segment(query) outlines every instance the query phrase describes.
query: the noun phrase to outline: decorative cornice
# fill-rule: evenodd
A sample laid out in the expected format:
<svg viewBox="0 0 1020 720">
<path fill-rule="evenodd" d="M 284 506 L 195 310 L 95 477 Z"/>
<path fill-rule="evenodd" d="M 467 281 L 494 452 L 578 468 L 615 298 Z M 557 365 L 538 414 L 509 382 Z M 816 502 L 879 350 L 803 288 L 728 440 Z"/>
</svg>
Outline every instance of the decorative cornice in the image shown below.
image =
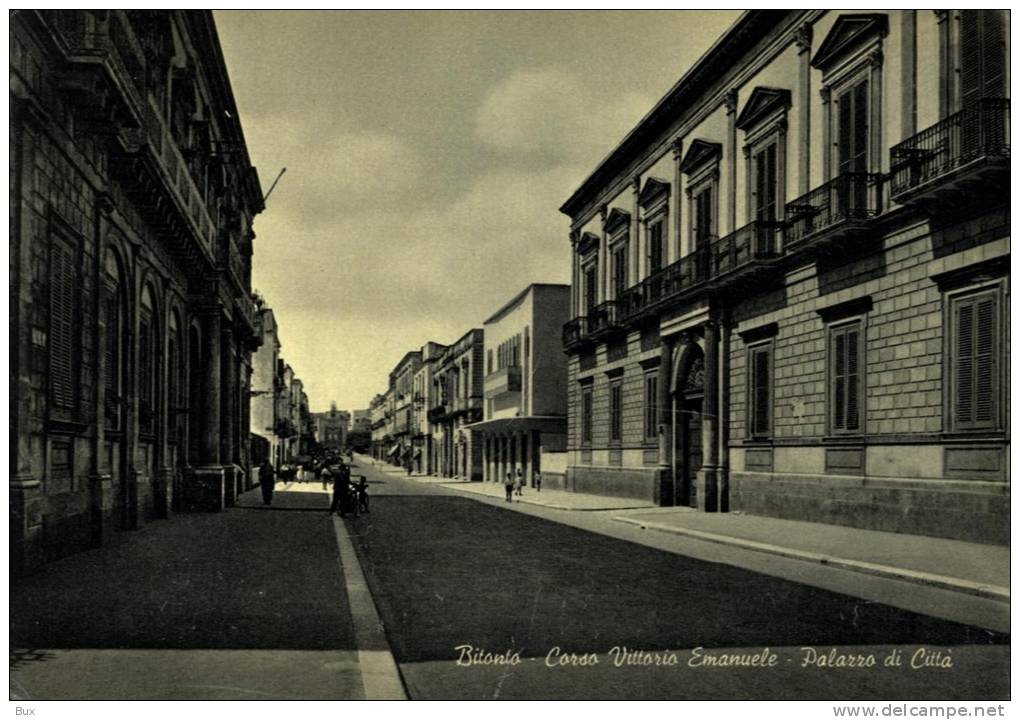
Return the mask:
<svg viewBox="0 0 1020 720">
<path fill-rule="evenodd" d="M 679 168 L 682 173 L 688 174 L 692 171 L 711 161 L 716 160 L 722 155 L 722 144 L 700 139 L 695 139 L 690 145 L 681 163 Z"/>
<path fill-rule="evenodd" d="M 662 179 L 654 177 L 649 177 L 646 181 L 638 196 L 638 203 L 642 208 L 646 208 L 659 198 L 670 193 L 670 183 Z"/>
<path fill-rule="evenodd" d="M 615 231 L 629 226 L 631 221 L 631 213 L 625 211 L 618 208 L 613 208 L 609 214 L 605 224 L 605 229 L 607 233 L 611 234 Z"/>
<path fill-rule="evenodd" d="M 796 29 L 794 37 L 795 42 L 798 48 L 798 54 L 803 54 L 810 51 L 813 37 L 813 27 L 808 23 L 803 23 Z"/>
</svg>

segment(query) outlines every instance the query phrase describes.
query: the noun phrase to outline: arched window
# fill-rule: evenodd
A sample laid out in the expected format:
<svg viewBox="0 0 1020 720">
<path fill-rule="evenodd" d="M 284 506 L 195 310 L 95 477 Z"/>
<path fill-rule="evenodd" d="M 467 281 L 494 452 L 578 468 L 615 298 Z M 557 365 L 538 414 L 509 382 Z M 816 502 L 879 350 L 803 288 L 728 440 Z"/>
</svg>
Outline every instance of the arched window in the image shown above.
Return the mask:
<svg viewBox="0 0 1020 720">
<path fill-rule="evenodd" d="M 141 296 L 139 324 L 138 367 L 139 427 L 140 434 L 150 436 L 155 434 L 158 402 L 156 362 L 158 347 L 155 320 L 155 311 L 153 295 L 150 286 L 146 285 L 143 289 Z"/>
<path fill-rule="evenodd" d="M 175 444 L 179 441 L 179 413 L 182 403 L 181 393 L 182 347 L 180 332 L 180 322 L 176 310 L 170 313 L 168 324 L 167 363 L 167 394 L 168 416 L 168 439 L 170 443 Z"/>
<path fill-rule="evenodd" d="M 107 429 L 113 431 L 123 431 L 124 372 L 125 360 L 124 356 L 125 316 L 123 279 L 116 253 L 108 249 L 104 258 L 103 299 L 103 316 L 105 328 L 105 338 L 103 351 L 105 370 L 105 424 Z"/>
</svg>

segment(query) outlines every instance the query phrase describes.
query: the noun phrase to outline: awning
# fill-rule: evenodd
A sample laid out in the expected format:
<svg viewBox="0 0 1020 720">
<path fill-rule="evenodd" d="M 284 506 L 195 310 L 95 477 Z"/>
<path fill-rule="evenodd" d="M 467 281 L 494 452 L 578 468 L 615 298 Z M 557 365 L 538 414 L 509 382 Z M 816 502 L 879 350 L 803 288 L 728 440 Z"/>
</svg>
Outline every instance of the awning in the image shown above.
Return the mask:
<svg viewBox="0 0 1020 720">
<path fill-rule="evenodd" d="M 495 433 L 506 434 L 510 433 L 536 431 L 555 434 L 566 434 L 567 430 L 566 418 L 562 416 L 520 416 L 514 417 L 497 418 L 467 425 L 463 429 L 484 433 Z"/>
<path fill-rule="evenodd" d="M 389 456 L 393 455 L 399 452 L 400 448 L 400 444 L 398 444 L 391 447 L 387 454 Z"/>
</svg>

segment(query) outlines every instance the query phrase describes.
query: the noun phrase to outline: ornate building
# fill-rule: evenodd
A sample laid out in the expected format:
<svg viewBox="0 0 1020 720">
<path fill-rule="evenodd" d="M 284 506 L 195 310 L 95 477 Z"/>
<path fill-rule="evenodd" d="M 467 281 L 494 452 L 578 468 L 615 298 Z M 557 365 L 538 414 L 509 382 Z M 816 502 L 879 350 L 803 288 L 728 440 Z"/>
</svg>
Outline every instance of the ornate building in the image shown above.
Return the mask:
<svg viewBox="0 0 1020 720">
<path fill-rule="evenodd" d="M 903 11 L 868 13 L 747 11 L 673 87 L 561 207 L 571 220 L 572 318 L 562 330 L 569 361 L 568 487 L 720 511 L 729 510 L 987 542 L 1008 542 L 1009 179 L 1008 16 L 1005 11 Z"/>
<path fill-rule="evenodd" d="M 446 349 L 437 361 L 433 376 L 433 386 L 427 418 L 433 429 L 433 442 L 437 448 L 437 474 L 446 477 L 457 477 L 474 481 L 482 480 L 482 447 L 480 434 L 470 427 L 483 419 L 484 363 L 484 329 L 472 329 Z"/>
<path fill-rule="evenodd" d="M 15 573 L 31 569 L 36 563 L 104 543 L 111 535 L 184 510 L 218 510 L 232 503 L 249 475 L 249 360 L 258 338 L 250 282 L 254 216 L 263 209 L 261 186 L 250 161 L 211 13 L 202 11 L 20 11 L 10 16 L 10 118 L 11 558 Z"/>
</svg>

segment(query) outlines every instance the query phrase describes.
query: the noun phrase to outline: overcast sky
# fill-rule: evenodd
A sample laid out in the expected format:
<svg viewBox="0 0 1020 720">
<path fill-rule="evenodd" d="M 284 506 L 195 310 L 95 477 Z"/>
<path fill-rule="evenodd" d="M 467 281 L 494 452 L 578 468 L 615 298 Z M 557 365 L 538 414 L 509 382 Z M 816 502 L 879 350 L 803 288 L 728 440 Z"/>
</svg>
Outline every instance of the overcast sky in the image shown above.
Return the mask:
<svg viewBox="0 0 1020 720">
<path fill-rule="evenodd" d="M 388 373 L 404 354 L 431 339 L 447 345 L 474 327 L 530 282 L 570 282 L 569 222 L 557 209 L 664 93 L 738 16 L 733 12 L 488 12 L 216 11 L 216 21 L 250 153 L 266 192 L 282 167 L 288 169 L 255 223 L 254 286 L 267 300 L 279 321 L 282 353 L 304 383 L 313 410 L 363 408 L 387 386 Z"/>
</svg>

